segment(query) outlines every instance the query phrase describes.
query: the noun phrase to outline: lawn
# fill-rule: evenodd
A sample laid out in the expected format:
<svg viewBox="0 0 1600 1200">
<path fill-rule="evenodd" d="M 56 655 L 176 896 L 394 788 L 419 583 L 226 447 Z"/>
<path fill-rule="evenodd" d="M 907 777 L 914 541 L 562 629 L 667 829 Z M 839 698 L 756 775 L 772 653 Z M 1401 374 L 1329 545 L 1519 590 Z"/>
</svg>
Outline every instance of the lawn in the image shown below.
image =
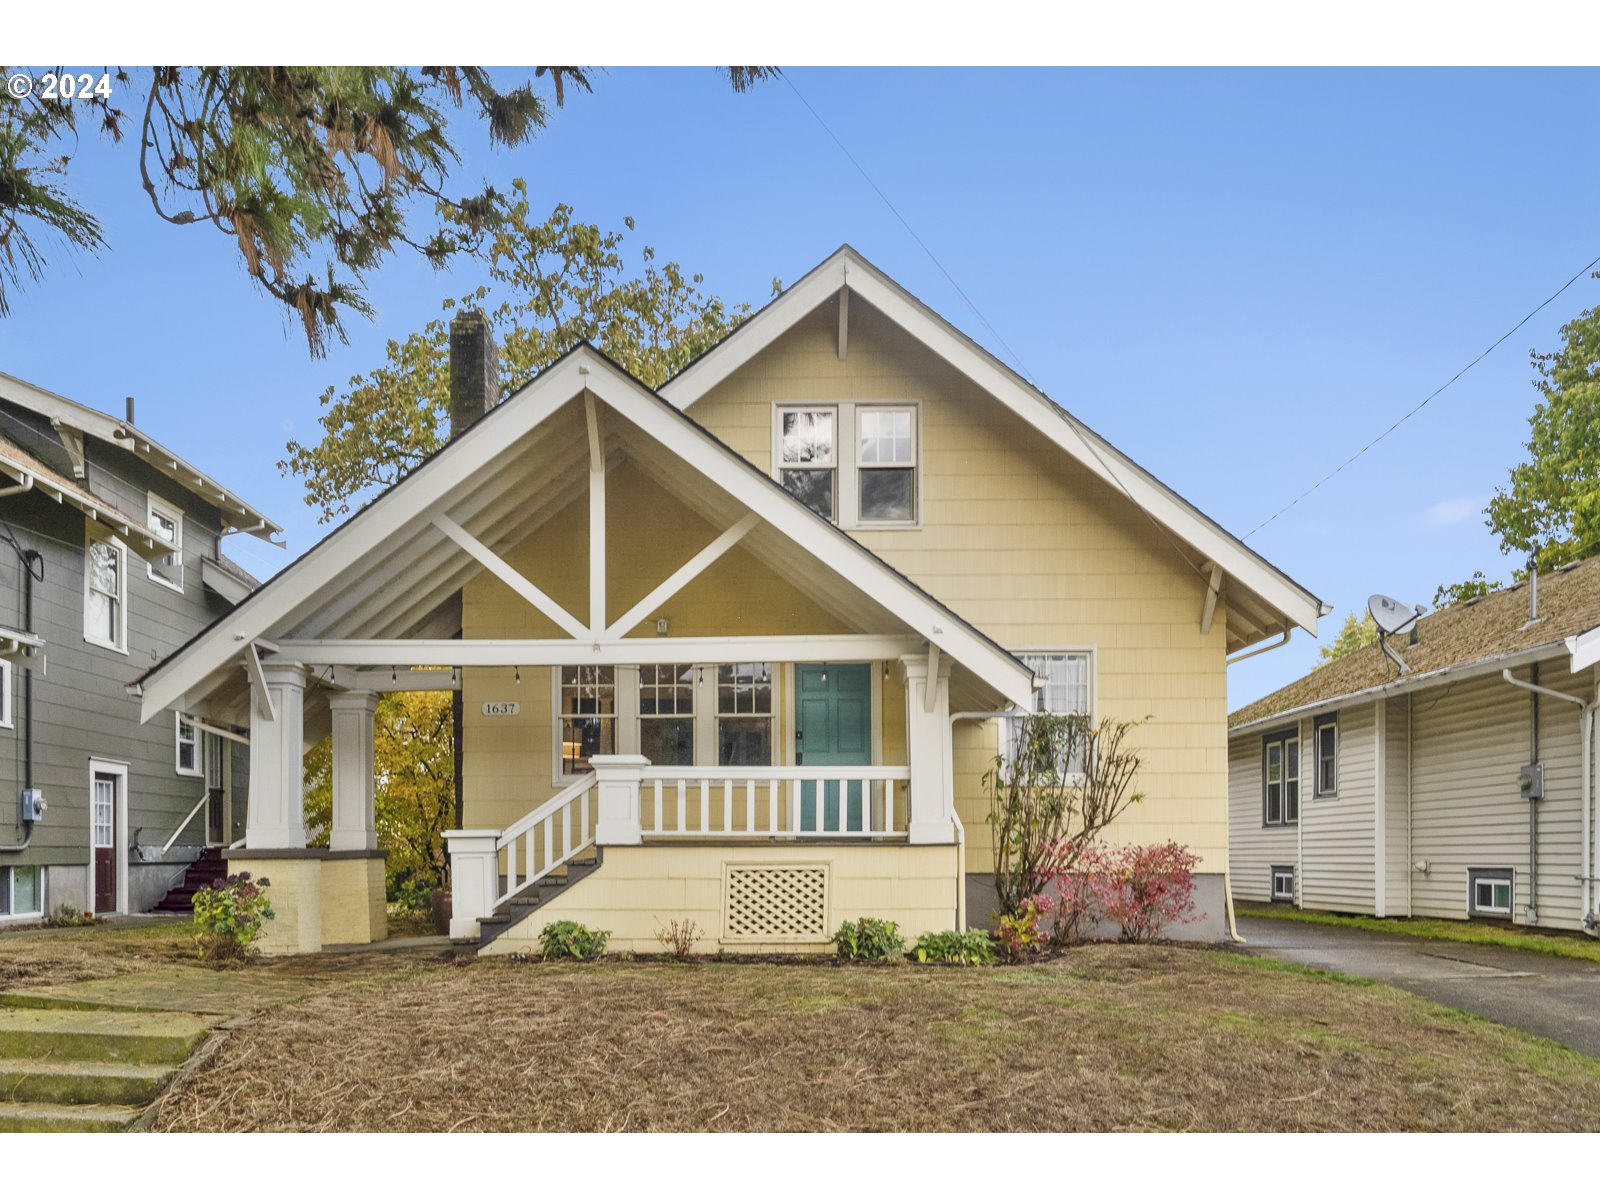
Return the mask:
<svg viewBox="0 0 1600 1200">
<path fill-rule="evenodd" d="M 986 969 L 610 961 L 583 965 L 447 960 L 436 952 L 372 954 L 330 976 L 309 959 L 248 967 L 263 975 L 308 969 L 321 980 L 305 999 L 266 1010 L 232 1034 L 219 1053 L 160 1101 L 153 1127 L 163 1130 L 1534 1130 L 1600 1128 L 1600 1061 L 1383 987 L 1208 949 L 1089 946 L 1034 967 Z"/>
<path fill-rule="evenodd" d="M 1600 943 L 1579 934 L 1539 933 L 1490 924 L 1426 918 L 1378 918 L 1367 916 L 1344 916 L 1299 910 L 1290 907 L 1240 904 L 1237 909 L 1238 916 L 1276 919 L 1412 937 L 1443 940 L 1467 944 L 1499 946 L 1600 963 Z"/>
</svg>

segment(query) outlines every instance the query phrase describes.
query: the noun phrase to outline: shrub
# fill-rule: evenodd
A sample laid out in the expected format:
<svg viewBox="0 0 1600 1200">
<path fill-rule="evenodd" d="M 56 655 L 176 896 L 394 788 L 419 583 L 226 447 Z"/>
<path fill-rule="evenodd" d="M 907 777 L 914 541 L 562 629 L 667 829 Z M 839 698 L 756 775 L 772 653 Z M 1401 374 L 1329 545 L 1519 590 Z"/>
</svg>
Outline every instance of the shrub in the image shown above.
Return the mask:
<svg viewBox="0 0 1600 1200">
<path fill-rule="evenodd" d="M 870 960 L 885 959 L 903 955 L 906 946 L 895 922 L 864 916 L 858 921 L 844 921 L 833 938 L 839 957 L 851 960 Z"/>
<path fill-rule="evenodd" d="M 1041 918 L 1049 912 L 1050 904 L 1049 897 L 1038 896 L 1023 901 L 1017 914 L 1003 914 L 997 923 L 996 936 L 1004 953 L 1009 959 L 1016 960 L 1043 951 L 1048 941 L 1047 933 L 1040 928 Z"/>
<path fill-rule="evenodd" d="M 1143 943 L 1157 939 L 1168 925 L 1195 916 L 1193 868 L 1200 862 L 1198 856 L 1174 841 L 1157 844 L 1097 850 L 1084 860 L 1095 898 L 1105 917 L 1121 926 L 1121 941 Z"/>
<path fill-rule="evenodd" d="M 691 957 L 695 944 L 703 937 L 703 932 L 694 921 L 686 919 L 682 921 L 673 920 L 665 928 L 656 930 L 655 937 L 671 957 L 681 960 Z"/>
<path fill-rule="evenodd" d="M 609 931 L 591 929 L 579 922 L 565 920 L 545 924 L 539 935 L 541 956 L 546 959 L 563 959 L 589 960 L 599 956 L 604 950 L 610 935 Z"/>
<path fill-rule="evenodd" d="M 193 898 L 193 914 L 199 958 L 211 962 L 235 961 L 253 954 L 265 921 L 274 919 L 275 914 L 264 890 L 271 882 L 264 878 L 254 882 L 247 871 L 228 876 L 220 885 L 199 890 Z"/>
<path fill-rule="evenodd" d="M 986 930 L 974 929 L 966 932 L 948 931 L 937 933 L 924 933 L 916 942 L 913 952 L 918 962 L 955 963 L 966 965 L 992 964 L 996 958 L 994 945 Z"/>
<path fill-rule="evenodd" d="M 44 922 L 47 927 L 71 927 L 91 925 L 95 919 L 93 914 L 78 910 L 75 906 L 63 903 L 57 906 Z"/>
</svg>

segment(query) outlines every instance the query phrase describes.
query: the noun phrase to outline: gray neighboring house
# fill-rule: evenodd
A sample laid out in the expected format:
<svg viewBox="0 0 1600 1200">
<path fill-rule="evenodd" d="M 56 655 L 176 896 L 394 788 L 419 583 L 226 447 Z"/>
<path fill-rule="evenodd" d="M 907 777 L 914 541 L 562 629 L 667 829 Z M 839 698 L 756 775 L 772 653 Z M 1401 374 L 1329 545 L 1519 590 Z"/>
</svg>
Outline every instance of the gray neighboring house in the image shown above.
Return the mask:
<svg viewBox="0 0 1600 1200">
<path fill-rule="evenodd" d="M 1229 716 L 1229 863 L 1233 897 L 1340 913 L 1489 920 L 1595 933 L 1600 835 L 1594 769 L 1600 626 L 1600 557 L 1552 573 L 1425 616 L 1416 626 L 1415 640 L 1390 639 L 1409 671 L 1404 673 L 1374 645 L 1336 660 Z"/>
<path fill-rule="evenodd" d="M 187 866 L 201 858 L 220 867 L 220 855 L 203 853 L 243 836 L 248 775 L 248 742 L 241 730 L 206 726 L 180 715 L 144 726 L 126 685 L 246 597 L 258 583 L 221 553 L 224 536 L 245 532 L 269 541 L 281 528 L 202 472 L 125 421 L 0 373 L 0 900 L 0 926 L 45 916 L 63 904 L 98 914 L 148 911 L 184 881 Z"/>
</svg>

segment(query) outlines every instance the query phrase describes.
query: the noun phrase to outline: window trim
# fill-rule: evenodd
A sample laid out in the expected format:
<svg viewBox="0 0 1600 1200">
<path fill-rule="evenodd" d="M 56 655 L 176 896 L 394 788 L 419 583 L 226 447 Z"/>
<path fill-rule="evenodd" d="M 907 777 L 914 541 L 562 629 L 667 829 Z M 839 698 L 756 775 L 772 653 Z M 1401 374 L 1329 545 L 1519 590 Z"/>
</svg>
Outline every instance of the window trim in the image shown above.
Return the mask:
<svg viewBox="0 0 1600 1200">
<path fill-rule="evenodd" d="M 721 747 L 720 727 L 723 719 L 766 719 L 769 723 L 769 766 L 778 766 L 785 753 L 785 747 L 780 744 L 781 730 L 779 715 L 784 705 L 785 691 L 780 662 L 773 660 L 736 660 L 703 665 L 711 671 L 707 703 L 709 722 L 709 762 L 701 765 L 720 770 L 726 765 L 720 763 Z M 769 708 L 765 712 L 758 711 L 722 713 L 720 706 L 721 671 L 723 667 L 739 667 L 744 661 L 754 666 L 765 665 L 768 669 Z M 697 726 L 697 759 L 699 747 Z"/>
<path fill-rule="evenodd" d="M 1513 920 L 1515 909 L 1515 869 L 1510 867 L 1480 868 L 1468 868 L 1467 911 L 1469 916 L 1482 916 L 1498 919 Z M 1508 888 L 1508 905 L 1503 909 L 1492 907 L 1480 907 L 1477 902 L 1477 888 L 1482 883 L 1496 884 L 1503 882 Z"/>
<path fill-rule="evenodd" d="M 894 402 L 866 402 L 853 405 L 851 455 L 854 480 L 853 508 L 856 528 L 917 529 L 921 524 L 922 500 L 922 440 L 920 434 L 920 405 L 912 401 Z M 861 416 L 868 412 L 905 412 L 910 416 L 911 460 L 910 464 L 863 464 L 859 459 L 861 436 Z M 861 474 L 867 470 L 909 470 L 912 476 L 912 517 L 905 520 L 868 518 L 861 514 Z"/>
<path fill-rule="evenodd" d="M 12 864 L 0 868 L 0 897 L 4 902 L 4 908 L 0 910 L 0 923 L 42 920 L 49 908 L 46 895 L 47 875 L 44 864 Z M 15 906 L 15 871 L 24 869 L 34 871 L 37 877 L 36 892 L 39 908 L 25 912 L 17 912 Z"/>
<path fill-rule="evenodd" d="M 833 477 L 832 499 L 833 515 L 828 518 L 832 524 L 840 525 L 842 513 L 846 511 L 842 491 L 845 474 L 842 436 L 844 406 L 836 402 L 798 403 L 785 401 L 773 405 L 771 425 L 772 433 L 772 477 L 782 488 L 782 478 L 785 471 L 829 472 Z M 788 413 L 825 413 L 830 414 L 833 420 L 833 449 L 828 463 L 788 464 L 783 461 L 783 416 Z"/>
<path fill-rule="evenodd" d="M 790 400 L 772 401 L 770 408 L 771 449 L 770 477 L 782 487 L 782 453 L 781 414 L 786 411 L 833 411 L 835 415 L 834 471 L 835 475 L 833 523 L 840 529 L 893 530 L 916 530 L 922 528 L 926 476 L 923 463 L 922 400 L 915 397 L 883 397 L 858 400 Z M 914 517 L 909 521 L 860 520 L 859 465 L 859 429 L 858 412 L 863 409 L 911 410 L 912 416 Z"/>
<path fill-rule="evenodd" d="M 14 664 L 8 660 L 0 660 L 0 728 L 15 728 L 14 698 L 14 683 L 15 673 L 13 669 Z"/>
<path fill-rule="evenodd" d="M 613 665 L 613 712 L 609 714 L 576 714 L 608 717 L 614 721 L 613 754 L 631 753 L 624 739 L 637 714 L 638 674 L 636 667 Z M 580 778 L 582 773 L 569 774 L 564 771 L 564 752 L 562 696 L 562 671 L 568 667 L 580 668 L 597 664 L 567 664 L 550 666 L 551 692 L 552 782 L 557 787 L 565 786 Z"/>
<path fill-rule="evenodd" d="M 1059 656 L 1068 657 L 1080 655 L 1087 659 L 1087 711 L 1085 715 L 1092 725 L 1098 706 L 1098 650 L 1096 645 L 1008 648 L 1009 653 L 1020 660 L 1027 656 Z M 997 753 L 999 757 L 1009 759 L 1011 740 L 1008 728 L 1015 719 L 1002 718 L 995 722 L 998 739 Z M 1085 777 L 1080 773 L 1068 775 L 1068 783 L 1081 783 Z M 1035 709 L 1030 712 L 1052 711 Z"/>
<path fill-rule="evenodd" d="M 1296 725 L 1262 736 L 1260 762 L 1262 827 L 1266 829 L 1291 828 L 1298 826 L 1304 798 L 1303 771 L 1305 758 L 1300 726 Z M 1270 814 L 1268 788 L 1270 784 L 1267 767 L 1268 753 L 1273 746 L 1280 747 L 1283 775 L 1280 782 L 1285 790 L 1280 799 L 1282 814 L 1278 820 L 1271 820 Z M 1297 769 L 1292 778 L 1296 786 L 1295 819 L 1289 819 L 1287 809 L 1287 785 L 1291 779 L 1288 770 L 1289 757 L 1288 748 L 1291 742 L 1295 744 L 1297 751 Z"/>
<path fill-rule="evenodd" d="M 1316 717 L 1313 722 L 1313 798 L 1336 798 L 1338 794 L 1339 760 L 1339 747 L 1340 741 L 1338 713 L 1331 713 Z M 1331 730 L 1333 737 L 1333 787 L 1324 790 L 1322 786 L 1322 771 L 1321 738 L 1324 730 Z"/>
<path fill-rule="evenodd" d="M 182 713 L 174 711 L 175 725 L 175 773 L 180 776 L 191 777 L 203 777 L 205 773 L 202 733 L 198 724 L 192 720 L 186 720 Z M 191 736 L 187 744 L 194 748 L 194 764 L 192 768 L 185 768 L 182 761 L 185 742 L 182 731 L 185 724 L 190 728 Z"/>
<path fill-rule="evenodd" d="M 129 555 L 127 545 L 113 535 L 97 536 L 91 527 L 86 530 L 84 552 L 83 610 L 82 617 L 84 642 L 124 655 L 128 654 L 128 626 L 129 588 L 127 568 Z M 120 558 L 118 575 L 121 595 L 118 599 L 118 640 L 109 640 L 96 633 L 91 633 L 88 624 L 91 596 L 93 592 L 91 563 L 94 544 L 108 545 Z"/>
<path fill-rule="evenodd" d="M 1270 868 L 1270 876 L 1269 897 L 1271 901 L 1285 901 L 1294 902 L 1296 887 L 1296 870 L 1294 866 L 1275 865 Z M 1286 875 L 1288 879 L 1288 892 L 1281 892 L 1278 888 L 1278 880 Z"/>
<path fill-rule="evenodd" d="M 175 530 L 174 542 L 178 548 L 175 554 L 176 580 L 167 578 L 158 571 L 156 562 L 147 562 L 147 574 L 150 580 L 168 589 L 183 595 L 185 582 L 185 560 L 183 551 L 184 533 L 184 514 L 181 509 L 152 492 L 147 494 L 147 507 L 146 514 L 151 530 L 155 529 L 153 518 L 158 513 L 173 523 Z"/>
<path fill-rule="evenodd" d="M 688 718 L 691 725 L 691 760 L 697 760 L 699 756 L 699 720 L 702 699 L 700 695 L 700 665 L 691 661 L 668 664 L 649 664 L 657 669 L 670 666 L 687 667 L 690 673 L 690 710 L 686 713 L 675 712 L 671 714 L 652 713 L 646 714 L 638 700 L 642 699 L 645 682 L 643 664 L 634 671 L 635 711 L 633 717 L 635 736 L 634 744 L 643 756 L 644 731 L 646 722 L 654 721 L 663 722 Z M 657 688 L 663 686 L 658 680 L 648 685 Z"/>
</svg>

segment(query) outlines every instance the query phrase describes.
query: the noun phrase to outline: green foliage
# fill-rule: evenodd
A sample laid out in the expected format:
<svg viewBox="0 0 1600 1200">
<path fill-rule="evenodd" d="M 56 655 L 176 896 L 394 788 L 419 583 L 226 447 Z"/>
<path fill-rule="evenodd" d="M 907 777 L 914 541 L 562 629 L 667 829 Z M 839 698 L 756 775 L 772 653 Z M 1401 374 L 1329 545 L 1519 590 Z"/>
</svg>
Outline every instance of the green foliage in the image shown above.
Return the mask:
<svg viewBox="0 0 1600 1200">
<path fill-rule="evenodd" d="M 1486 509 L 1489 527 L 1500 537 L 1503 552 L 1536 555 L 1539 569 L 1547 571 L 1585 558 L 1600 544 L 1600 308 L 1591 308 L 1563 327 L 1561 349 L 1532 355 L 1540 398 L 1529 420 L 1528 458 L 1511 469 L 1509 485 L 1497 492 Z"/>
<path fill-rule="evenodd" d="M 729 307 L 719 297 L 702 291 L 703 279 L 672 262 L 658 264 L 651 246 L 638 251 L 643 270 L 629 269 L 623 258 L 625 234 L 574 221 L 572 208 L 560 204 L 542 221 L 532 216 L 525 182 L 517 179 L 510 195 L 494 195 L 487 219 L 494 231 L 484 245 L 492 283 L 459 302 L 486 311 L 499 341 L 501 386 L 506 393 L 582 341 L 589 341 L 653 388 L 716 343 L 748 315 L 748 306 Z M 324 523 L 339 518 L 377 490 L 392 485 L 448 440 L 448 319 L 458 301 L 444 304 L 444 315 L 402 341 L 389 341 L 384 365 L 350 379 L 342 392 L 330 386 L 322 395 L 321 438 L 313 445 L 291 440 L 279 468 L 304 480 L 307 503 Z"/>
<path fill-rule="evenodd" d="M 193 898 L 193 918 L 199 957 L 212 962 L 235 960 L 253 953 L 265 921 L 276 917 L 264 888 L 271 886 L 268 879 L 253 881 L 248 871 L 227 877 L 222 884 L 198 891 Z"/>
<path fill-rule="evenodd" d="M 541 956 L 546 959 L 565 959 L 588 960 L 598 957 L 604 950 L 610 935 L 609 931 L 591 929 L 580 923 L 568 919 L 546 924 L 539 934 Z"/>
<path fill-rule="evenodd" d="M 1369 613 L 1359 618 L 1352 612 L 1347 617 L 1338 634 L 1331 643 L 1318 649 L 1322 662 L 1332 662 L 1363 648 L 1376 644 L 1378 640 L 1378 627 Z"/>
<path fill-rule="evenodd" d="M 95 921 L 94 915 L 80 910 L 70 904 L 62 903 L 57 906 L 44 922 L 47 927 L 74 927 L 90 925 Z"/>
<path fill-rule="evenodd" d="M 841 924 L 833 939 L 839 957 L 851 960 L 877 960 L 902 956 L 906 950 L 904 941 L 895 922 L 869 917 L 864 917 L 857 921 L 846 921 Z"/>
<path fill-rule="evenodd" d="M 447 886 L 447 858 L 441 834 L 455 825 L 452 696 L 447 692 L 399 692 L 385 694 L 378 702 L 374 728 L 375 816 L 379 847 L 387 852 L 386 886 L 389 902 L 411 911 L 429 911 L 432 891 Z M 332 809 L 332 738 L 323 738 L 305 757 L 304 792 L 309 845 L 325 847 L 328 843 Z"/>
<path fill-rule="evenodd" d="M 1045 914 L 1037 898 L 1028 898 L 1020 903 L 1015 913 L 1002 914 L 997 921 L 996 937 L 1006 956 L 1014 961 L 1042 952 L 1048 940 L 1047 931 L 1041 928 L 1041 919 Z"/>
<path fill-rule="evenodd" d="M 957 963 L 965 965 L 986 965 L 994 962 L 996 958 L 995 946 L 986 930 L 974 929 L 965 932 L 951 931 L 936 933 L 925 933 L 919 937 L 912 950 L 918 963 Z"/>
<path fill-rule="evenodd" d="M 1441 585 L 1436 591 L 1433 601 L 1434 609 L 1441 609 L 1455 606 L 1468 600 L 1484 596 L 1503 587 L 1501 581 L 1488 581 L 1482 571 L 1475 571 L 1469 580 L 1447 585 Z"/>
</svg>

